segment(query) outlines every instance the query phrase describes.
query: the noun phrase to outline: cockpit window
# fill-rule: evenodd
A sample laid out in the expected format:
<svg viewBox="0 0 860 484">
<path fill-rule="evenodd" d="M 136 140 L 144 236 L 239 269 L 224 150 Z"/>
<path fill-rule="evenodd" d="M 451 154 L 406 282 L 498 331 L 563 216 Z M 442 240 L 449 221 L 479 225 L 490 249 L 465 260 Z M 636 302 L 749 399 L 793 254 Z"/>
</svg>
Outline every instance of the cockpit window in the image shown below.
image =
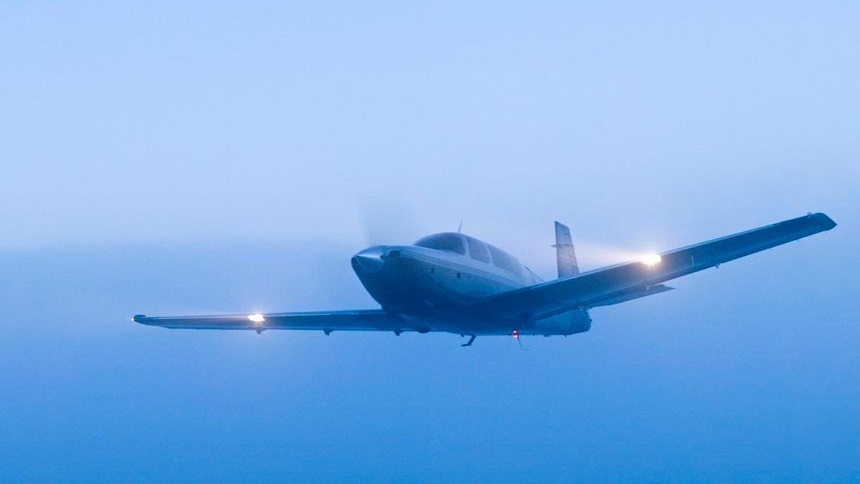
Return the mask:
<svg viewBox="0 0 860 484">
<path fill-rule="evenodd" d="M 488 245 L 489 251 L 492 256 L 493 263 L 498 267 L 515 274 L 519 274 L 521 269 L 519 262 L 514 257 L 491 245 Z"/>
<path fill-rule="evenodd" d="M 490 263 L 490 254 L 488 249 L 486 245 L 482 241 L 475 239 L 471 237 L 465 236 L 468 245 L 470 256 L 475 260 L 486 263 Z"/>
<path fill-rule="evenodd" d="M 453 252 L 462 255 L 466 255 L 466 249 L 460 234 L 450 233 L 443 233 L 431 235 L 420 239 L 413 245 L 432 249 Z"/>
</svg>

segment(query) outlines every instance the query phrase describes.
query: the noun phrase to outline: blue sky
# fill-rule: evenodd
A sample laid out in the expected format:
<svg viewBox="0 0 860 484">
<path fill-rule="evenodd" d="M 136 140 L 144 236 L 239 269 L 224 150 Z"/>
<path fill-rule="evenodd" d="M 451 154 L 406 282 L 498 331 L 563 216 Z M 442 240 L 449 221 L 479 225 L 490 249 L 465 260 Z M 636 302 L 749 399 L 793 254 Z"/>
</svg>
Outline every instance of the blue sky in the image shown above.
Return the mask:
<svg viewBox="0 0 860 484">
<path fill-rule="evenodd" d="M 860 477 L 858 407 L 857 207 L 860 200 L 859 6 L 851 2 L 684 3 L 471 2 L 414 6 L 397 3 L 151 3 L 136 6 L 90 2 L 6 2 L 0 8 L 0 123 L 4 144 L 0 198 L 0 478 L 19 480 L 154 481 L 199 479 L 372 481 L 769 480 L 855 480 Z M 525 339 L 526 353 L 508 338 L 484 338 L 465 351 L 456 336 L 434 335 L 178 332 L 131 325 L 129 315 L 373 307 L 348 265 L 348 257 L 373 241 L 409 242 L 424 234 L 457 228 L 507 249 L 546 277 L 553 273 L 552 220 L 570 224 L 584 268 L 614 263 L 628 253 L 675 247 L 807 213 L 824 210 L 840 224 L 834 231 L 677 281 L 675 292 L 595 312 L 592 332 L 571 338 Z"/>
</svg>

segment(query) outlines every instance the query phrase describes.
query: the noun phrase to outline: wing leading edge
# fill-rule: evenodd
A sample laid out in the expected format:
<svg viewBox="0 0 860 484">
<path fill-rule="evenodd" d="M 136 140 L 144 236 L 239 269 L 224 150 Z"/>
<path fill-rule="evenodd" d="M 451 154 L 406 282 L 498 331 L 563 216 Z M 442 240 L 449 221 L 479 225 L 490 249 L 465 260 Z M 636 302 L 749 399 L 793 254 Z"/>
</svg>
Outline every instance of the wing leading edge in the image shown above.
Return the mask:
<svg viewBox="0 0 860 484">
<path fill-rule="evenodd" d="M 661 261 L 650 266 L 638 261 L 625 263 L 498 294 L 477 303 L 473 307 L 476 311 L 498 317 L 539 319 L 575 309 L 615 304 L 637 298 L 670 290 L 663 282 L 719 265 L 726 262 L 834 228 L 837 224 L 822 212 L 804 216 L 659 254 Z"/>
<path fill-rule="evenodd" d="M 187 316 L 169 317 L 149 317 L 142 315 L 134 316 L 133 321 L 142 324 L 173 329 L 209 329 L 232 330 L 253 330 L 260 331 L 272 329 L 307 330 L 321 330 L 327 333 L 334 331 L 417 331 L 421 328 L 415 328 L 393 315 L 379 309 L 377 310 L 357 310 L 258 314 L 242 315 Z"/>
</svg>

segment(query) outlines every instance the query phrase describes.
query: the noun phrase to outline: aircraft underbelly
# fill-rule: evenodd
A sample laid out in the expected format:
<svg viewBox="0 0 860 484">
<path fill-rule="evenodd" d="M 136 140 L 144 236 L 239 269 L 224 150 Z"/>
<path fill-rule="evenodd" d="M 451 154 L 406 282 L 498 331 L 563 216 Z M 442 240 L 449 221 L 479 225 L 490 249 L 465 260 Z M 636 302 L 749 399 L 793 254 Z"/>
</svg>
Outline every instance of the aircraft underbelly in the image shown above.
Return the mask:
<svg viewBox="0 0 860 484">
<path fill-rule="evenodd" d="M 396 257 L 387 259 L 383 268 L 374 274 L 359 274 L 360 279 L 370 294 L 385 310 L 398 315 L 416 327 L 459 334 L 490 335 L 506 335 L 515 332 L 525 335 L 565 335 L 587 331 L 590 326 L 590 319 L 585 311 L 570 312 L 539 320 L 532 321 L 514 314 L 504 317 L 477 312 L 470 309 L 473 304 L 492 295 L 521 287 L 523 283 L 470 267 L 425 258 L 414 254 L 402 253 Z"/>
<path fill-rule="evenodd" d="M 511 281 L 506 281 L 453 265 L 437 263 L 418 257 L 402 255 L 397 258 L 388 260 L 382 270 L 372 275 L 359 274 L 361 281 L 372 297 L 384 307 L 394 309 L 402 309 L 419 307 L 434 308 L 453 306 L 464 306 L 491 295 L 519 287 Z"/>
</svg>

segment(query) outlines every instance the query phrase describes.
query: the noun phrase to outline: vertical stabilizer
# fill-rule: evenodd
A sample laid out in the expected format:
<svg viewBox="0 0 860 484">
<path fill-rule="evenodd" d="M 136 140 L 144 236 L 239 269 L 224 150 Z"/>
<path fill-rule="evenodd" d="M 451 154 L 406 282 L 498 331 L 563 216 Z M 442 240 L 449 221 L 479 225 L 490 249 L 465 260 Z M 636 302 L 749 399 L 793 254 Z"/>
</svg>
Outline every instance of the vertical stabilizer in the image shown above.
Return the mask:
<svg viewBox="0 0 860 484">
<path fill-rule="evenodd" d="M 552 247 L 556 248 L 557 254 L 558 277 L 562 278 L 574 275 L 579 274 L 579 269 L 571 236 L 570 231 L 568 227 L 556 221 L 555 224 L 555 243 Z"/>
</svg>

